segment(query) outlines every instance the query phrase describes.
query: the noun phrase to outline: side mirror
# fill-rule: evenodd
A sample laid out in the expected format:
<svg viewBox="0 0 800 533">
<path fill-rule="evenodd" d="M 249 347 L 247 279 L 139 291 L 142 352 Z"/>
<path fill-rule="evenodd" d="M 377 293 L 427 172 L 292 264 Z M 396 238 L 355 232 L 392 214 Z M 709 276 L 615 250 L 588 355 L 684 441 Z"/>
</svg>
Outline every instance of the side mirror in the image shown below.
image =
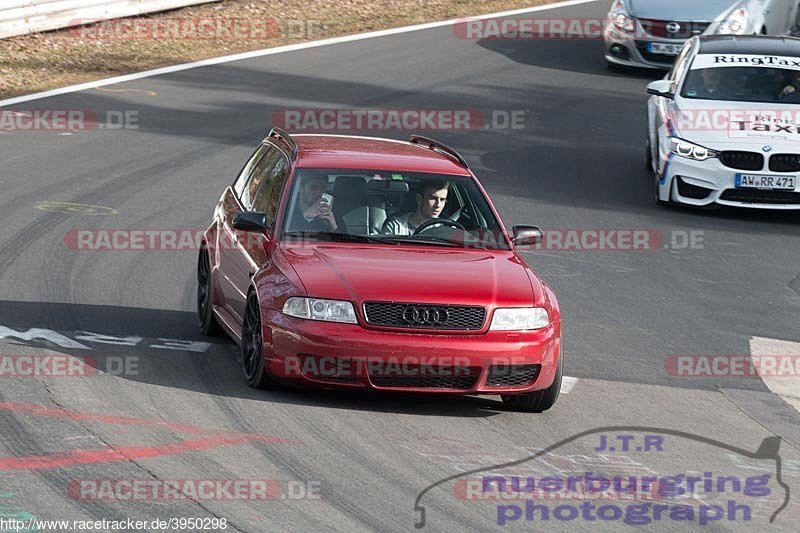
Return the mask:
<svg viewBox="0 0 800 533">
<path fill-rule="evenodd" d="M 673 82 L 669 80 L 659 80 L 650 83 L 647 87 L 647 94 L 653 95 L 671 99 L 674 99 L 675 95 L 674 93 Z"/>
<path fill-rule="evenodd" d="M 515 225 L 513 228 L 513 242 L 515 246 L 524 246 L 540 244 L 543 240 L 543 232 L 539 227 L 526 225 Z"/>
<path fill-rule="evenodd" d="M 246 212 L 240 212 L 233 216 L 232 225 L 235 229 L 247 232 L 263 232 L 269 229 L 269 225 L 267 222 L 265 214 L 260 212 Z"/>
</svg>

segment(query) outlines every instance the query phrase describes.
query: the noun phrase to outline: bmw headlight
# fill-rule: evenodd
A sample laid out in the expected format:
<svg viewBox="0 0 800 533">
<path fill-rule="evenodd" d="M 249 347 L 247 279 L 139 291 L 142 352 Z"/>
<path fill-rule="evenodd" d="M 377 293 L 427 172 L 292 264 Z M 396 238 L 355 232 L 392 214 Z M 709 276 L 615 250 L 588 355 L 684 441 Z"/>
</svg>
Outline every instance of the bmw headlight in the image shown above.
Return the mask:
<svg viewBox="0 0 800 533">
<path fill-rule="evenodd" d="M 499 308 L 495 310 L 490 328 L 490 330 L 507 331 L 517 331 L 541 329 L 549 325 L 549 316 L 546 309 L 529 307 L 531 308 Z"/>
<path fill-rule="evenodd" d="M 283 313 L 292 317 L 314 320 L 348 323 L 357 323 L 355 312 L 352 303 L 348 301 L 333 300 L 299 297 L 294 297 L 287 299 L 283 307 Z"/>
<path fill-rule="evenodd" d="M 609 16 L 617 28 L 626 32 L 631 33 L 635 31 L 636 26 L 636 22 L 630 15 L 627 10 L 624 0 L 616 0 L 612 6 Z"/>
<path fill-rule="evenodd" d="M 723 21 L 722 21 L 717 29 L 716 33 L 721 34 L 733 34 L 740 35 L 745 33 L 748 20 L 748 13 L 746 9 L 741 8 L 734 11 Z"/>
<path fill-rule="evenodd" d="M 676 137 L 672 137 L 670 140 L 670 146 L 671 152 L 679 156 L 698 161 L 704 161 L 718 156 L 718 152 Z"/>
</svg>

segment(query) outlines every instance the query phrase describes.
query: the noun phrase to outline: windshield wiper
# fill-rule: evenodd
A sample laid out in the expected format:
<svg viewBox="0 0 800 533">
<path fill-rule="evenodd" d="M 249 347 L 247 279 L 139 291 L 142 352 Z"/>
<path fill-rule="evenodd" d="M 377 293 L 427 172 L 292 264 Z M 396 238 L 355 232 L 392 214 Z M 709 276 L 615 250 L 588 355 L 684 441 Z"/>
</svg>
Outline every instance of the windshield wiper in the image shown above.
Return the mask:
<svg viewBox="0 0 800 533">
<path fill-rule="evenodd" d="M 486 249 L 486 246 L 482 244 L 463 241 L 455 241 L 441 237 L 429 236 L 401 236 L 389 235 L 371 236 L 354 234 L 323 231 L 294 231 L 285 233 L 285 237 L 293 238 L 312 238 L 334 242 L 370 243 L 389 244 L 393 245 L 404 244 L 413 244 L 432 245 L 456 248 L 469 248 Z"/>
<path fill-rule="evenodd" d="M 472 243 L 464 241 L 455 241 L 440 237 L 416 235 L 418 236 L 404 237 L 387 237 L 387 239 L 397 243 L 424 244 L 431 244 L 450 247 L 465 248 L 474 248 L 485 249 L 486 247 L 478 243 Z"/>
<path fill-rule="evenodd" d="M 295 231 L 284 233 L 285 237 L 316 238 L 322 240 L 328 240 L 334 242 L 371 243 L 390 244 L 395 245 L 399 243 L 396 240 L 370 236 L 346 233 L 309 231 Z"/>
</svg>

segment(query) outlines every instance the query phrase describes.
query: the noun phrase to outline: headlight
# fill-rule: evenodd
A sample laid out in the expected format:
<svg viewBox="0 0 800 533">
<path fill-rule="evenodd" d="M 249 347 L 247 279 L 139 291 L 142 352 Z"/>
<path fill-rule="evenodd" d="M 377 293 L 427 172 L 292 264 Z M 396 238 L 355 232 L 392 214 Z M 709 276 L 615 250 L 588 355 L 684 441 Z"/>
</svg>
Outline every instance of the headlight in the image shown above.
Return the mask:
<svg viewBox="0 0 800 533">
<path fill-rule="evenodd" d="M 628 13 L 624 0 L 616 0 L 612 6 L 610 13 L 611 20 L 613 20 L 616 27 L 621 30 L 631 33 L 635 31 L 636 24 L 634 19 Z"/>
<path fill-rule="evenodd" d="M 744 34 L 746 29 L 748 18 L 748 13 L 746 9 L 740 8 L 731 13 L 726 20 L 720 23 L 716 33 L 721 34 Z"/>
<path fill-rule="evenodd" d="M 670 148 L 673 153 L 679 156 L 699 161 L 704 161 L 718 156 L 717 152 L 699 145 L 689 142 L 679 138 L 672 137 L 670 140 Z"/>
<path fill-rule="evenodd" d="M 490 328 L 490 330 L 509 331 L 516 331 L 540 329 L 549 325 L 549 317 L 546 309 L 542 308 L 500 308 L 495 310 Z"/>
<path fill-rule="evenodd" d="M 357 323 L 355 312 L 352 303 L 348 301 L 330 300 L 300 297 L 292 297 L 287 300 L 283 307 L 283 313 L 290 316 L 306 319 L 348 323 Z"/>
</svg>

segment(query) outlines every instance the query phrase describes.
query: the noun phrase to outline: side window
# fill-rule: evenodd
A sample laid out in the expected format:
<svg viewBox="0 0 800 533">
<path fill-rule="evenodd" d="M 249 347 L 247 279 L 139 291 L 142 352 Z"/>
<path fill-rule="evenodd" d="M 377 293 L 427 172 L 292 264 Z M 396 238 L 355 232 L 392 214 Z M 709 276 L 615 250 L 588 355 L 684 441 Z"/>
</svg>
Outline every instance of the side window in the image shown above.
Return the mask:
<svg viewBox="0 0 800 533">
<path fill-rule="evenodd" d="M 267 177 L 269 172 L 272 168 L 277 160 L 281 155 L 279 149 L 265 144 L 266 151 L 253 167 L 250 177 L 245 186 L 240 199 L 245 210 L 251 210 L 253 202 L 257 192 Z"/>
<path fill-rule="evenodd" d="M 476 211 L 475 205 L 470 194 L 470 190 L 458 184 L 452 184 L 454 196 L 460 206 L 460 214 L 458 221 L 469 231 L 485 228 L 486 224 L 480 213 Z"/>
<path fill-rule="evenodd" d="M 267 220 L 270 225 L 274 224 L 280 200 L 282 190 L 289 174 L 289 166 L 285 157 L 280 151 L 276 150 L 278 157 L 273 162 L 272 167 L 264 167 L 265 175 L 260 188 L 256 194 L 253 201 L 252 210 L 265 213 Z"/>
<path fill-rule="evenodd" d="M 447 199 L 441 216 L 445 217 L 449 217 L 462 210 L 464 206 L 461 197 L 461 192 L 456 184 L 450 181 Z"/>
<path fill-rule="evenodd" d="M 267 151 L 268 146 L 263 144 L 256 149 L 240 172 L 240 173 L 234 183 L 233 187 L 237 197 L 241 198 L 248 180 L 252 173 L 254 167 Z"/>
</svg>

